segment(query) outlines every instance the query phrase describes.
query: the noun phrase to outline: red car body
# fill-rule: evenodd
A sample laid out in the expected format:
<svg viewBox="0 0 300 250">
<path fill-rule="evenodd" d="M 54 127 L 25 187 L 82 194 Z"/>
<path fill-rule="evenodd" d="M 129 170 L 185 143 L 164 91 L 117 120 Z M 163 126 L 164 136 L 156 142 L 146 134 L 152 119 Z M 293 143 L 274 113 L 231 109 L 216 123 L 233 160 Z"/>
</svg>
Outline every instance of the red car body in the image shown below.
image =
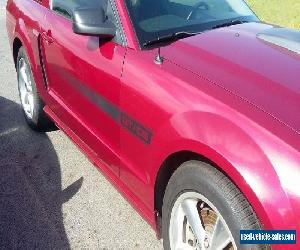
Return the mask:
<svg viewBox="0 0 300 250">
<path fill-rule="evenodd" d="M 73 34 L 71 22 L 49 10 L 48 0 L 7 0 L 7 29 L 12 50 L 16 60 L 16 49 L 22 45 L 26 50 L 39 91 L 46 105 L 44 110 L 55 122 L 91 159 L 150 224 L 154 229 L 158 228 L 157 218 L 159 214 L 165 187 L 175 167 L 184 161 L 198 157 L 209 162 L 222 171 L 237 185 L 253 207 L 265 229 L 300 229 L 300 83 L 300 55 L 259 40 L 256 34 L 272 26 L 260 23 L 248 23 L 212 30 L 196 36 L 183 39 L 161 49 L 164 61 L 160 66 L 154 62 L 158 49 L 144 50 L 140 49 L 125 6 L 123 1 L 115 1 L 116 6 L 126 38 L 126 45 L 119 45 L 111 41 L 101 45 L 98 38 Z M 297 245 L 285 246 L 276 245 L 273 249 L 299 249 L 300 238 L 297 234 Z"/>
</svg>

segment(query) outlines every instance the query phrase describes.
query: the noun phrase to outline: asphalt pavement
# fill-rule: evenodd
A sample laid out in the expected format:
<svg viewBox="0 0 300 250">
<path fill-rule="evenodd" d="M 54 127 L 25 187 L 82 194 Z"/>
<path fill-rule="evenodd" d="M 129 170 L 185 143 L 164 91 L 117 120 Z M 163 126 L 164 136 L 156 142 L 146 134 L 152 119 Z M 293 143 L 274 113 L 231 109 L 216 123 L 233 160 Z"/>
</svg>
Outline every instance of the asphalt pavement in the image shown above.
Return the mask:
<svg viewBox="0 0 300 250">
<path fill-rule="evenodd" d="M 156 239 L 155 234 L 150 227 L 77 148 L 60 130 L 47 133 L 39 133 L 31 131 L 26 125 L 21 109 L 17 91 L 17 81 L 6 33 L 5 20 L 5 8 L 6 0 L 0 0 L 0 249 L 162 249 L 162 243 Z"/>
</svg>

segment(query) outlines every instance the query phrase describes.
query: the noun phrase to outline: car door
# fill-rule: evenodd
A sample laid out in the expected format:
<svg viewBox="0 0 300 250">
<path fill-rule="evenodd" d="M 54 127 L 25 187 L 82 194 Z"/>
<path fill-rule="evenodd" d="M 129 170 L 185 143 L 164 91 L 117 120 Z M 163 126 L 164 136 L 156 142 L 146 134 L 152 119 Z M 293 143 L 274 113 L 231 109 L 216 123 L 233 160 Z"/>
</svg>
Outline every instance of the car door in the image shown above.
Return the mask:
<svg viewBox="0 0 300 250">
<path fill-rule="evenodd" d="M 123 45 L 123 41 L 120 29 L 118 29 L 116 36 L 112 41 L 105 41 L 96 36 L 87 36 L 75 34 L 72 29 L 71 10 L 74 6 L 80 7 L 89 4 L 94 4 L 96 9 L 102 4 L 106 11 L 107 16 L 112 19 L 118 28 L 118 18 L 116 15 L 115 6 L 108 1 L 99 1 L 94 0 L 88 1 L 77 0 L 71 1 L 67 1 L 59 0 L 69 8 L 64 9 L 60 6 L 57 7 L 58 0 L 52 0 L 49 11 L 46 16 L 46 22 L 48 26 L 42 33 L 43 42 L 42 47 L 42 53 L 46 78 L 46 82 L 48 91 L 53 100 L 50 105 L 51 109 L 60 119 L 67 126 L 80 137 L 80 138 L 103 162 L 107 164 L 116 175 L 119 175 L 119 142 L 118 110 L 120 91 L 120 80 L 123 62 L 126 50 Z"/>
</svg>

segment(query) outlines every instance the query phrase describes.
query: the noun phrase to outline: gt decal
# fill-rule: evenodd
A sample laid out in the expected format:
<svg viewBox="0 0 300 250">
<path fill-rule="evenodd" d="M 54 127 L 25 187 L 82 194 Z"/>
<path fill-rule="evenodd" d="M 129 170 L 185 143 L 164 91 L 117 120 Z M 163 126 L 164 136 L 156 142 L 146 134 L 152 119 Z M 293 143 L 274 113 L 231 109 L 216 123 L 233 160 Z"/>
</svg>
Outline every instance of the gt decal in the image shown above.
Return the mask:
<svg viewBox="0 0 300 250">
<path fill-rule="evenodd" d="M 143 141 L 144 143 L 149 144 L 150 144 L 152 137 L 152 133 L 130 117 L 126 114 L 125 113 L 121 113 L 121 125 L 134 135 Z"/>
</svg>

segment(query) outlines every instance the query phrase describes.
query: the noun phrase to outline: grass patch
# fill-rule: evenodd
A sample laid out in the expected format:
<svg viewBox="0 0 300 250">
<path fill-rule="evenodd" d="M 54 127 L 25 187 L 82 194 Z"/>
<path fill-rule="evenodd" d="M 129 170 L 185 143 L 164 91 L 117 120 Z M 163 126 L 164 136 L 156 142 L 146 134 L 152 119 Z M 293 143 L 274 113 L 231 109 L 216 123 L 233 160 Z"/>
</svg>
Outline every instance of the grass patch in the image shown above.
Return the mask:
<svg viewBox="0 0 300 250">
<path fill-rule="evenodd" d="M 281 26 L 300 29 L 300 0 L 246 0 L 250 6 L 258 16 L 261 20 L 269 23 L 276 24 Z"/>
</svg>

